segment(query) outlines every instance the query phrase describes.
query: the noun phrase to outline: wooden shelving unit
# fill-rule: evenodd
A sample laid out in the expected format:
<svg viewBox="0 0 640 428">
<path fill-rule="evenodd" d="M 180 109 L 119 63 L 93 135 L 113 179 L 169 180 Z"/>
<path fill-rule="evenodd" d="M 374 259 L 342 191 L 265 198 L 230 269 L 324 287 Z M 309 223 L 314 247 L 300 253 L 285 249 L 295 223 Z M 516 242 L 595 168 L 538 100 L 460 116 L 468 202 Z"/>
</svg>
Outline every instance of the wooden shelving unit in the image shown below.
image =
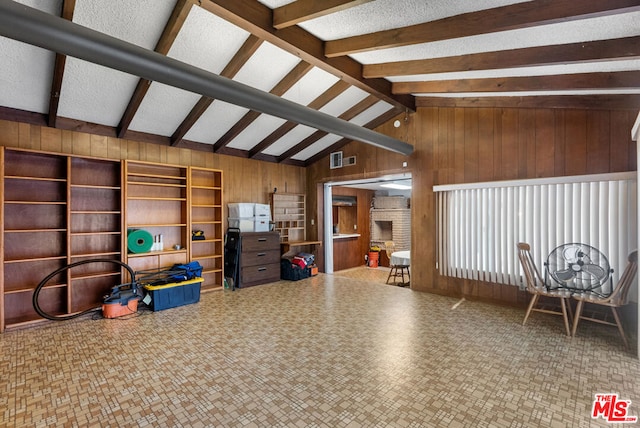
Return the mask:
<svg viewBox="0 0 640 428">
<path fill-rule="evenodd" d="M 271 199 L 272 215 L 275 226 L 275 230 L 280 233 L 281 243 L 306 241 L 306 216 L 305 195 L 294 193 L 271 193 Z"/>
<path fill-rule="evenodd" d="M 171 266 L 177 263 L 186 263 L 188 259 L 188 243 L 190 238 L 188 234 L 189 214 L 187 204 L 187 167 L 174 166 L 134 161 L 124 161 L 123 180 L 126 184 L 125 191 L 125 230 L 144 229 L 154 237 L 161 235 L 164 246 L 162 250 L 138 254 L 130 253 L 126 250 L 127 245 L 126 238 L 123 239 L 123 250 L 126 254 L 126 262 L 135 271 L 151 270 Z M 179 251 L 174 249 L 174 245 L 180 245 Z"/>
<path fill-rule="evenodd" d="M 41 321 L 32 304 L 33 291 L 43 278 L 53 272 L 74 262 L 97 259 L 116 260 L 129 264 L 134 271 L 156 269 L 196 260 L 203 264 L 203 290 L 221 289 L 223 283 L 222 172 L 218 170 L 132 161 L 107 160 L 0 147 L 2 198 L 0 208 L 0 333 L 7 328 Z M 65 271 L 48 282 L 39 294 L 39 304 L 44 311 L 52 315 L 67 315 L 100 306 L 104 295 L 114 286 L 131 280 L 126 272 L 114 262 L 83 264 Z M 127 250 L 127 230 L 136 228 L 145 229 L 152 235 L 162 235 L 164 246 L 162 250 L 141 254 L 129 254 Z M 191 230 L 203 230 L 207 239 L 200 241 L 191 241 Z"/>
<path fill-rule="evenodd" d="M 222 182 L 222 171 L 195 167 L 189 167 L 189 208 L 191 224 L 191 231 L 202 231 L 205 238 L 204 240 L 189 240 L 189 253 L 192 260 L 197 260 L 203 267 L 203 275 L 204 281 L 202 286 L 204 290 L 223 288 L 223 273 L 224 263 L 223 259 L 224 245 L 222 219 L 223 215 Z"/>
<path fill-rule="evenodd" d="M 3 201 L 2 206 L 2 276 L 0 280 L 0 332 L 8 326 L 25 324 L 41 319 L 32 307 L 33 290 L 46 275 L 72 262 L 95 257 L 121 259 L 121 217 L 120 162 L 98 160 L 2 148 Z M 41 291 L 39 301 L 43 310 L 56 315 L 75 313 L 99 305 L 106 289 L 120 281 L 121 271 L 98 264 L 86 264 L 51 280 Z"/>
<path fill-rule="evenodd" d="M 122 228 L 121 162 L 75 157 L 68 157 L 68 215 L 69 233 L 67 243 L 68 263 L 91 259 L 100 259 L 121 260 L 122 252 L 121 234 Z M 68 300 L 68 307 L 72 313 L 80 311 L 96 306 L 113 284 L 131 280 L 121 277 L 121 270 L 115 263 L 89 263 L 67 271 L 67 282 L 71 285 Z"/>
</svg>

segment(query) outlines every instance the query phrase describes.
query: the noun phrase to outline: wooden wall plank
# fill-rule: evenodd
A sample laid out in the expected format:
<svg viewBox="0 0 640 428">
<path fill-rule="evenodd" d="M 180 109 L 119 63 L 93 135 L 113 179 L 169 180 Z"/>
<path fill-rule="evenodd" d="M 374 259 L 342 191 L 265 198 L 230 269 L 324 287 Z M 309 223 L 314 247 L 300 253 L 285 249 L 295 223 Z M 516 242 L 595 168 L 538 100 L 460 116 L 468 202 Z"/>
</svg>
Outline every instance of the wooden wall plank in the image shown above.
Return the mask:
<svg viewBox="0 0 640 428">
<path fill-rule="evenodd" d="M 58 152 L 62 152 L 62 131 L 58 129 L 46 127 L 42 127 L 41 130 L 41 138 L 40 149 L 45 151 Z"/>
<path fill-rule="evenodd" d="M 0 120 L 0 145 L 11 147 L 15 147 L 19 145 L 20 137 L 20 130 L 23 125 L 17 122 L 13 122 L 4 120 Z"/>
<path fill-rule="evenodd" d="M 553 125 L 554 135 L 554 176 L 564 176 L 566 163 L 565 154 L 565 140 L 566 136 L 565 127 L 565 110 L 554 110 L 554 121 Z"/>
<path fill-rule="evenodd" d="M 453 165 L 454 169 L 454 183 L 465 183 L 465 176 L 464 172 L 465 164 L 465 109 L 459 108 L 461 109 L 455 109 L 454 132 L 454 161 Z"/>
<path fill-rule="evenodd" d="M 506 180 L 518 178 L 518 111 L 515 109 L 504 109 L 502 113 L 501 162 L 501 175 L 496 178 L 499 180 Z"/>
<path fill-rule="evenodd" d="M 536 154 L 535 147 L 535 110 L 531 109 L 519 109 L 518 134 L 518 178 L 535 177 Z"/>
<path fill-rule="evenodd" d="M 609 111 L 594 110 L 587 113 L 586 149 L 587 157 L 587 170 L 588 174 L 601 173 L 609 172 L 610 162 L 610 115 Z"/>
<path fill-rule="evenodd" d="M 494 118 L 494 109 L 479 109 L 478 116 L 478 181 L 482 182 L 494 180 Z"/>
<path fill-rule="evenodd" d="M 479 166 L 478 162 L 479 154 L 479 110 L 474 108 L 465 109 L 464 145 L 464 178 L 465 182 L 477 182 L 479 175 Z"/>
<path fill-rule="evenodd" d="M 629 159 L 630 157 L 630 149 L 631 141 L 629 137 L 629 130 L 625 128 L 629 121 L 628 112 L 626 111 L 612 111 L 610 114 L 611 121 L 610 130 L 610 168 L 611 172 L 627 171 L 630 167 Z"/>
<path fill-rule="evenodd" d="M 549 177 L 554 175 L 555 167 L 555 152 L 554 111 L 547 109 L 539 109 L 535 111 L 535 125 L 536 129 L 535 138 L 535 177 Z"/>
<path fill-rule="evenodd" d="M 587 173 L 587 147 L 586 143 L 587 131 L 587 113 L 583 110 L 567 110 L 565 113 L 565 171 L 566 175 L 581 175 Z"/>
<path fill-rule="evenodd" d="M 97 157 L 106 158 L 108 155 L 108 137 L 104 136 L 95 135 L 91 135 L 90 142 L 91 147 L 90 152 L 91 157 Z"/>
</svg>

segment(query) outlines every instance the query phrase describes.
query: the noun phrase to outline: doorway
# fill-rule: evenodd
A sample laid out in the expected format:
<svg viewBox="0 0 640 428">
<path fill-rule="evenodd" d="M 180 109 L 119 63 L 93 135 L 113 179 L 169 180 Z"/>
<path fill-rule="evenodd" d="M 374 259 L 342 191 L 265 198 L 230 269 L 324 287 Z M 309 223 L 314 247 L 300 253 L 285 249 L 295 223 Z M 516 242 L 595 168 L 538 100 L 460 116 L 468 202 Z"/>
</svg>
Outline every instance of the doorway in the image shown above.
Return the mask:
<svg viewBox="0 0 640 428">
<path fill-rule="evenodd" d="M 336 187 L 343 187 L 359 189 L 365 189 L 373 191 L 376 196 L 405 196 L 411 199 L 412 187 L 411 173 L 402 173 L 366 179 L 324 183 L 323 194 L 324 203 L 323 218 L 324 263 L 325 273 L 334 273 L 334 225 L 338 223 L 334 217 L 333 190 Z M 363 260 L 364 265 L 364 254 L 362 254 Z"/>
</svg>

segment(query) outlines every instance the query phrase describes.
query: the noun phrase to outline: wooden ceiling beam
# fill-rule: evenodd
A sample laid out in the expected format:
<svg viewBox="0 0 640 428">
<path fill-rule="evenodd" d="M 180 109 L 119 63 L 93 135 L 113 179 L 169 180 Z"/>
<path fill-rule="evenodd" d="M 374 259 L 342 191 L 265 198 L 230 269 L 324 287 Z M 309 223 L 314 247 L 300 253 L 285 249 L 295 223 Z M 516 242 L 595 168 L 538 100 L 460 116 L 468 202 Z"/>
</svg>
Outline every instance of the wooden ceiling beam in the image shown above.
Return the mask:
<svg viewBox="0 0 640 428">
<path fill-rule="evenodd" d="M 574 20 L 612 15 L 631 11 L 640 10 L 640 0 L 567 0 L 537 0 L 474 12 L 467 13 L 438 20 L 395 29 L 325 42 L 325 55 L 329 58 L 369 51 L 438 41 L 530 27 Z"/>
<path fill-rule="evenodd" d="M 273 28 L 280 29 L 292 26 L 302 22 L 345 10 L 352 7 L 366 3 L 373 0 L 325 0 L 321 1 L 315 0 L 299 0 L 277 8 L 273 10 Z"/>
<path fill-rule="evenodd" d="M 505 92 L 595 89 L 636 88 L 640 87 L 640 71 L 625 71 L 621 72 L 606 72 L 554 75 L 476 79 L 464 79 L 433 81 L 409 82 L 395 82 L 392 86 L 393 93 L 410 93 L 414 94 L 427 93 L 452 93 L 475 92 Z"/>
<path fill-rule="evenodd" d="M 249 151 L 249 157 L 254 158 L 259 154 L 296 127 L 299 124 L 292 122 L 286 122 L 266 137 Z M 308 104 L 308 107 L 318 110 L 350 87 L 346 82 L 339 80 L 326 91 L 316 98 L 315 100 Z"/>
<path fill-rule="evenodd" d="M 155 47 L 156 52 L 166 55 L 174 42 L 188 15 L 195 0 L 178 0 L 160 38 Z M 137 85 L 117 128 L 117 134 L 119 138 L 125 138 L 127 132 L 131 122 L 145 97 L 151 84 L 149 80 L 143 79 L 139 79 Z"/>
<path fill-rule="evenodd" d="M 526 48 L 490 52 L 448 57 L 364 65 L 363 74 L 366 78 L 453 72 L 534 66 L 574 63 L 620 59 L 634 59 L 640 57 L 640 36 L 624 38 Z"/>
<path fill-rule="evenodd" d="M 201 6 L 210 12 L 253 34 L 319 68 L 344 80 L 348 83 L 378 97 L 394 106 L 413 111 L 415 107 L 415 99 L 409 95 L 392 95 L 391 90 L 391 83 L 385 79 L 367 79 L 362 77 L 362 65 L 348 57 L 344 57 L 328 59 L 324 55 L 324 42 L 298 26 L 292 26 L 278 30 L 273 27 L 272 10 L 259 2 L 254 0 L 201 0 Z"/>
<path fill-rule="evenodd" d="M 564 95 L 548 96 L 480 97 L 417 97 L 417 107 L 436 107 L 509 108 L 559 109 L 585 109 L 608 110 L 632 110 L 637 111 L 640 107 L 640 94 L 604 94 L 602 95 Z"/>
<path fill-rule="evenodd" d="M 47 120 L 49 127 L 54 127 L 55 129 L 58 115 L 58 110 L 65 67 L 66 61 L 66 55 L 56 53 L 55 58 L 49 105 Z M 76 4 L 76 0 L 64 0 L 62 8 L 62 18 L 63 18 L 72 22 Z"/>
<path fill-rule="evenodd" d="M 280 97 L 313 68 L 313 66 L 301 60 L 269 93 Z M 250 110 L 229 130 L 214 144 L 214 152 L 217 152 L 226 146 L 248 126 L 262 114 L 256 111 Z"/>
<path fill-rule="evenodd" d="M 278 162 L 283 162 L 288 160 L 301 151 L 305 149 L 320 139 L 328 134 L 328 132 L 318 130 L 298 144 L 281 154 L 278 158 Z M 348 121 L 352 119 L 372 106 L 379 101 L 376 96 L 370 95 L 365 98 L 340 115 L 339 118 Z"/>
<path fill-rule="evenodd" d="M 256 36 L 250 35 L 239 50 L 225 67 L 220 74 L 222 77 L 233 78 L 242 67 L 251 57 L 261 45 L 263 41 Z M 214 101 L 214 99 L 204 96 L 202 96 L 183 121 L 178 127 L 171 137 L 171 145 L 175 146 L 179 144 L 186 134 Z"/>
</svg>

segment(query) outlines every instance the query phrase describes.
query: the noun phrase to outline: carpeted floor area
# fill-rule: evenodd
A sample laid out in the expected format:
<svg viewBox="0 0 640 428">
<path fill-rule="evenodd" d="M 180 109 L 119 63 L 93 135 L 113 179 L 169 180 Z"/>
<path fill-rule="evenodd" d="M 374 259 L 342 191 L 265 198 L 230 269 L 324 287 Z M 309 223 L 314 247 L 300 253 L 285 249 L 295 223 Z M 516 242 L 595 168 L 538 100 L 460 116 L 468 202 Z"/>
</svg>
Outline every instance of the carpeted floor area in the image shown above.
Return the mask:
<svg viewBox="0 0 640 428">
<path fill-rule="evenodd" d="M 452 299 L 383 284 L 377 281 L 321 274 L 295 283 L 285 281 L 238 290 L 203 294 L 199 303 L 157 312 L 142 312 L 127 318 L 93 320 L 89 317 L 6 332 L 0 335 L 0 425 L 8 427 L 527 427 L 570 427 L 611 426 L 602 418 L 590 418 L 595 393 L 617 393 L 620 399 L 631 400 L 629 415 L 640 415 L 640 362 L 632 352 L 625 351 L 615 329 L 583 323 L 574 339 L 564 335 L 560 318 L 535 313 L 525 327 L 521 326 L 523 310 Z"/>
</svg>

